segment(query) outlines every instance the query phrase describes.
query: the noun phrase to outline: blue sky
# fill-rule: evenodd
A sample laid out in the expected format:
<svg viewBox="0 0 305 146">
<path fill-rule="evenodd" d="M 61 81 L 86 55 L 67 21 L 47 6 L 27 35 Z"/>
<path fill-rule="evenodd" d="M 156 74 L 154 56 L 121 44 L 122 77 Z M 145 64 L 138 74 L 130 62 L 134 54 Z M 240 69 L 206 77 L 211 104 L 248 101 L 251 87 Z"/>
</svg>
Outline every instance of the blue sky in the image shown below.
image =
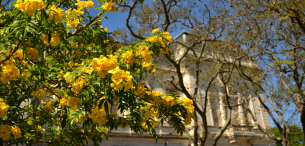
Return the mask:
<svg viewBox="0 0 305 146">
<path fill-rule="evenodd" d="M 113 12 L 105 13 L 105 15 L 103 15 L 108 17 L 108 19 L 104 18 L 100 18 L 103 20 L 102 23 L 102 24 L 104 28 L 108 28 L 108 31 L 112 31 L 117 29 L 120 28 L 128 28 L 124 25 L 126 24 L 126 19 L 128 15 L 128 13 L 127 12 L 123 13 L 119 11 L 115 13 Z M 102 10 L 94 10 L 94 8 L 90 8 L 89 11 L 89 12 L 91 16 L 95 16 Z M 181 33 L 180 31 L 178 32 L 179 31 L 175 32 L 170 33 L 170 34 L 173 38 L 179 34 L 180 33 Z M 100 7 L 97 1 L 98 0 L 92 0 L 94 3 L 95 8 L 96 8 Z M 150 1 L 148 0 L 146 0 L 145 3 L 150 3 Z"/>
</svg>

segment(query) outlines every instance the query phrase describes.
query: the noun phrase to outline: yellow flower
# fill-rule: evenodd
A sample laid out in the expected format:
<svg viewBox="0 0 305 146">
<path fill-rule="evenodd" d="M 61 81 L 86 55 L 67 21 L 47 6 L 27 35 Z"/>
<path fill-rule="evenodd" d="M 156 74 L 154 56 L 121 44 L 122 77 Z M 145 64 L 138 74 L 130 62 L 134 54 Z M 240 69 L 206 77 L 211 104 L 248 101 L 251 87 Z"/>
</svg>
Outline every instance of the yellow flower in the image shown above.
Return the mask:
<svg viewBox="0 0 305 146">
<path fill-rule="evenodd" d="M 71 72 L 67 72 L 63 77 L 64 77 L 67 83 L 72 83 L 74 81 L 73 74 L 72 76 Z"/>
<path fill-rule="evenodd" d="M 46 5 L 43 0 L 17 0 L 17 2 L 14 6 L 19 10 L 26 13 L 30 16 L 37 11 L 36 10 L 44 9 L 46 6 Z"/>
<path fill-rule="evenodd" d="M 191 115 L 187 115 L 185 119 L 185 123 L 183 124 L 187 125 L 191 124 L 192 120 L 192 116 Z"/>
<path fill-rule="evenodd" d="M 107 34 L 108 32 L 108 28 L 105 28 L 104 30 Z"/>
<path fill-rule="evenodd" d="M 151 64 L 146 62 L 143 62 L 142 66 L 148 69 L 148 71 L 151 67 Z"/>
<path fill-rule="evenodd" d="M 123 81 L 122 75 L 121 71 L 122 72 L 118 67 L 117 68 L 109 71 L 109 73 L 112 73 L 113 74 L 111 80 L 112 80 L 114 84 L 118 85 L 119 84 Z"/>
<path fill-rule="evenodd" d="M 48 20 L 54 20 L 57 22 L 55 23 L 60 23 L 61 21 L 62 16 L 63 18 L 64 13 L 61 11 L 64 11 L 60 8 L 56 8 L 55 5 L 53 5 L 49 8 L 50 12 L 49 10 L 50 14 Z"/>
<path fill-rule="evenodd" d="M 79 23 L 80 23 L 79 19 L 75 19 L 72 21 L 68 21 L 67 26 L 73 28 L 74 30 Z"/>
<path fill-rule="evenodd" d="M 80 99 L 76 97 L 69 96 L 67 102 L 67 106 L 71 107 L 71 110 L 74 110 L 80 107 L 81 103 L 81 99 Z"/>
<path fill-rule="evenodd" d="M 145 129 L 149 128 L 148 127 L 146 123 L 144 122 L 140 125 Z"/>
<path fill-rule="evenodd" d="M 42 130 L 42 127 L 38 125 L 37 130 L 40 131 Z"/>
<path fill-rule="evenodd" d="M 7 114 L 7 113 L 9 106 L 2 101 L 0 103 L 0 118 L 4 118 Z"/>
<path fill-rule="evenodd" d="M 18 75 L 19 75 L 18 68 L 13 64 L 7 64 L 3 66 L 2 67 L 2 71 L 0 73 L 1 77 L 0 78 L 2 82 L 2 83 L 6 84 L 8 81 L 12 80 L 17 79 Z"/>
<path fill-rule="evenodd" d="M 19 127 L 15 125 L 13 126 L 11 126 L 11 131 L 15 138 L 16 139 L 20 137 L 21 137 L 21 131 Z"/>
<path fill-rule="evenodd" d="M 57 47 L 60 42 L 60 37 L 59 33 L 55 32 L 54 31 L 51 35 L 51 39 L 50 43 L 51 45 L 56 47 L 56 45 Z"/>
<path fill-rule="evenodd" d="M 152 33 L 156 33 L 159 32 L 159 29 L 157 28 L 153 30 Z"/>
<path fill-rule="evenodd" d="M 97 58 L 94 58 L 91 63 L 90 65 L 92 66 L 93 70 L 97 72 L 97 74 L 101 76 L 102 78 L 106 78 L 105 77 L 108 73 L 108 71 L 114 69 L 117 65 L 118 63 L 117 56 L 109 55 L 109 59 L 105 57 L 101 56 L 103 57 L 101 59 Z"/>
<path fill-rule="evenodd" d="M 112 1 L 108 2 L 110 3 L 106 2 L 105 3 L 102 7 L 105 11 L 109 12 L 112 11 L 117 12 L 117 11 L 116 7 Z"/>
<path fill-rule="evenodd" d="M 14 57 L 21 59 L 23 58 L 23 50 L 19 49 L 14 53 Z"/>
<path fill-rule="evenodd" d="M 135 60 L 133 53 L 133 52 L 131 49 L 130 51 L 126 51 L 126 52 L 122 54 L 122 58 L 124 59 L 124 63 L 130 65 L 128 66 L 132 66 L 134 64 Z"/>
<path fill-rule="evenodd" d="M 147 89 L 142 85 L 138 85 L 138 89 L 135 93 L 135 95 L 140 97 L 141 99 L 145 94 Z"/>
<path fill-rule="evenodd" d="M 42 107 L 46 113 L 47 113 L 51 112 L 54 107 L 54 102 L 47 101 L 45 106 Z"/>
<path fill-rule="evenodd" d="M 2 138 L 2 140 L 7 141 L 5 140 L 9 140 L 11 132 L 11 126 L 7 125 L 1 125 L 0 128 L 0 138 Z"/>
<path fill-rule="evenodd" d="M 116 31 L 114 31 L 112 32 L 116 35 L 121 35 L 121 33 Z"/>
<path fill-rule="evenodd" d="M 44 44 L 48 46 L 49 44 L 48 39 L 48 35 L 47 35 L 43 34 L 45 35 L 40 36 L 40 38 L 43 42 Z"/>
<path fill-rule="evenodd" d="M 34 123 L 31 121 L 26 122 L 29 124 L 27 125 L 32 125 Z"/>
<path fill-rule="evenodd" d="M 101 126 L 105 125 L 107 121 L 108 121 L 106 115 L 107 117 L 106 110 L 105 112 L 104 108 L 100 109 L 98 107 L 94 107 L 96 108 L 92 109 L 92 111 L 90 115 L 91 120 L 92 119 L 94 123 L 96 123 L 100 126 Z"/>
<path fill-rule="evenodd" d="M 66 74 L 62 71 L 58 72 L 58 73 L 57 77 L 60 78 L 61 78 Z"/>
<path fill-rule="evenodd" d="M 65 98 L 61 98 L 60 101 L 60 105 L 61 107 L 65 107 L 67 104 L 67 99 Z"/>
<path fill-rule="evenodd" d="M 39 53 L 35 48 L 27 47 L 27 51 L 29 54 L 31 59 L 35 59 L 39 57 Z"/>
<path fill-rule="evenodd" d="M 167 46 L 165 49 L 163 49 L 161 48 L 160 50 L 162 54 L 167 54 L 169 50 Z"/>
<path fill-rule="evenodd" d="M 36 96 L 39 100 L 43 100 L 46 95 L 46 90 L 42 89 L 39 89 L 37 90 L 33 92 L 32 91 L 32 96 Z"/>
<path fill-rule="evenodd" d="M 77 94 L 78 94 L 83 87 L 84 81 L 85 80 L 79 80 L 75 81 L 72 85 L 71 91 L 72 91 Z"/>
<path fill-rule="evenodd" d="M 155 73 L 156 72 L 156 68 L 153 68 L 151 71 L 151 73 Z"/>
<path fill-rule="evenodd" d="M 87 2 L 83 1 L 77 0 L 77 4 L 75 5 L 78 5 L 78 9 L 82 9 L 91 7 L 95 7 L 93 6 L 94 4 L 95 3 L 91 1 L 93 0 L 88 0 Z"/>
</svg>

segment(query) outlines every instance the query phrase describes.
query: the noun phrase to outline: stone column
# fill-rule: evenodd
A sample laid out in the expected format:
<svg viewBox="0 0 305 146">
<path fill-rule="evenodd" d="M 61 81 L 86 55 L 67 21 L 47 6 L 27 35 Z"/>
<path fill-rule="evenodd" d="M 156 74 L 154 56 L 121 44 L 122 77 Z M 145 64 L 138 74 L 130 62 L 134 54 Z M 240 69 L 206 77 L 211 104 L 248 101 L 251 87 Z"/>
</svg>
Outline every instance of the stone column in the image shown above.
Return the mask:
<svg viewBox="0 0 305 146">
<path fill-rule="evenodd" d="M 242 98 L 240 94 L 238 94 L 238 112 L 240 120 L 240 122 L 242 126 L 246 125 L 245 116 L 244 117 L 244 112 L 242 104 Z"/>
<path fill-rule="evenodd" d="M 253 100 L 253 98 L 251 94 L 250 93 L 248 98 L 250 99 L 249 102 L 250 106 L 250 110 L 254 113 L 255 118 L 258 118 L 255 116 L 257 116 L 255 111 L 255 107 L 254 104 L 255 104 Z M 258 129 L 258 128 L 253 119 L 252 117 L 249 122 L 251 121 L 251 122 L 254 127 L 252 128 L 257 129 Z"/>
<path fill-rule="evenodd" d="M 226 113 L 225 109 L 226 111 L 225 107 L 226 108 L 224 104 L 224 101 L 223 96 L 221 93 L 219 97 L 220 107 L 220 112 L 221 112 L 220 116 L 220 120 L 222 124 L 221 126 L 225 125 L 226 117 L 227 117 Z"/>
</svg>

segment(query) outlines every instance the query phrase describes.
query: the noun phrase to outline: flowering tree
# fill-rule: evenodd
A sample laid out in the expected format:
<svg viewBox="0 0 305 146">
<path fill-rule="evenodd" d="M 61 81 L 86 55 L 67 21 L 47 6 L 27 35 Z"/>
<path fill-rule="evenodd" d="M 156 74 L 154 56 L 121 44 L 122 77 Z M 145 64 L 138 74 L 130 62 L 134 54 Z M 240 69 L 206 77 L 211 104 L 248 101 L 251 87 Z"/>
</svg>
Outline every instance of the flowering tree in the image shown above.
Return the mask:
<svg viewBox="0 0 305 146">
<path fill-rule="evenodd" d="M 154 128 L 157 124 L 162 124 L 165 120 L 171 124 L 178 133 L 182 134 L 185 128 L 183 124 L 189 124 L 194 110 L 191 100 L 185 98 L 181 101 L 179 97 L 161 95 L 160 92 L 151 92 L 143 86 L 138 84 L 139 80 L 143 79 L 148 72 L 153 73 L 156 69 L 152 62 L 152 55 L 157 55 L 161 52 L 167 54 L 167 44 L 172 40 L 168 32 L 155 32 L 153 36 L 145 38 L 142 42 L 119 48 L 120 44 L 112 39 L 113 33 L 108 33 L 107 28 L 102 28 L 100 16 L 111 11 L 117 12 L 116 1 L 99 1 L 102 10 L 95 18 L 88 13 L 88 8 L 94 7 L 91 0 L 86 1 L 74 0 L 68 1 L 18 0 L 11 4 L 11 8 L 7 9 L 7 3 L 0 2 L 0 35 L 0 46 L 1 50 L 0 59 L 0 143 L 5 145 L 22 144 L 30 145 L 40 143 L 47 143 L 53 145 L 82 145 L 90 139 L 96 145 L 106 136 L 109 130 L 115 129 L 119 126 L 124 127 L 130 126 L 134 132 L 148 132 L 157 138 Z M 129 111 L 128 115 L 121 116 L 116 115 L 112 107 L 117 104 L 119 112 Z"/>
</svg>

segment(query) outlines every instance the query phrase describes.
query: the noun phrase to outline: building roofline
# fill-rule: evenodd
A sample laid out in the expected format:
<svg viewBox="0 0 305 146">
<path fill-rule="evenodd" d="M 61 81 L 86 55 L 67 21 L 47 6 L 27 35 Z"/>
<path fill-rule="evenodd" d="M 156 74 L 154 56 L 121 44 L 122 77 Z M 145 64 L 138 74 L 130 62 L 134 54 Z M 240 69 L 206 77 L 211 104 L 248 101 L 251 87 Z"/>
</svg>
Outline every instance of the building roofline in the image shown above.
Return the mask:
<svg viewBox="0 0 305 146">
<path fill-rule="evenodd" d="M 184 34 L 190 34 L 190 33 L 186 31 L 183 31 L 175 37 L 174 38 L 175 41 L 177 39 Z"/>
</svg>

